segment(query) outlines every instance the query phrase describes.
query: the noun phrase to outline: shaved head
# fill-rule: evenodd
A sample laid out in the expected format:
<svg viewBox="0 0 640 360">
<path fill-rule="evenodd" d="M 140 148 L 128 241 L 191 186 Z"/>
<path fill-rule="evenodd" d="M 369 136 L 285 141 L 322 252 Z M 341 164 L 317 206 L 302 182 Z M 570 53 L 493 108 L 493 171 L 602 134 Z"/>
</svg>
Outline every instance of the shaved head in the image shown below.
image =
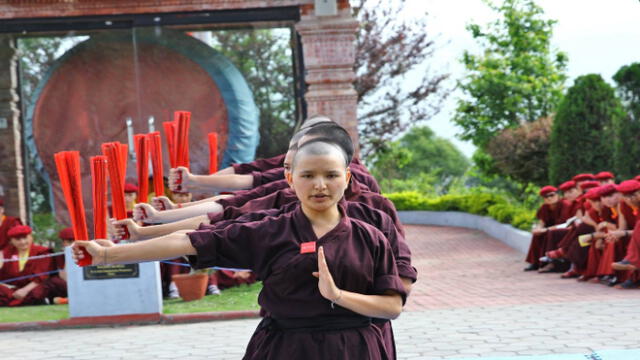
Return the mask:
<svg viewBox="0 0 640 360">
<path fill-rule="evenodd" d="M 299 159 L 309 156 L 317 156 L 328 155 L 337 157 L 347 167 L 350 162 L 350 160 L 344 150 L 337 144 L 330 139 L 326 138 L 315 138 L 301 145 L 296 153 L 292 162 L 292 171 Z"/>
<path fill-rule="evenodd" d="M 302 125 L 301 124 L 300 130 L 306 129 L 314 126 L 320 123 L 333 123 L 333 120 L 328 117 L 329 116 L 321 115 L 315 115 L 310 117 L 306 119 Z"/>
</svg>

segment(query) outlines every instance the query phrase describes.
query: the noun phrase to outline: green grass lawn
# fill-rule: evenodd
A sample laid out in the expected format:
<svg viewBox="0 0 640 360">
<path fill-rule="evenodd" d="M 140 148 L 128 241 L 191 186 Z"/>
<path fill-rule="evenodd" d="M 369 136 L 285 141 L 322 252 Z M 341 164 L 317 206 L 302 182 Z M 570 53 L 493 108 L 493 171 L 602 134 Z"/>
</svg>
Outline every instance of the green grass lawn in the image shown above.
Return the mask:
<svg viewBox="0 0 640 360">
<path fill-rule="evenodd" d="M 164 300 L 164 314 L 196 313 L 202 312 L 225 311 L 256 310 L 260 309 L 257 302 L 258 294 L 262 288 L 262 284 L 258 282 L 249 286 L 245 285 L 224 290 L 221 295 L 217 296 L 213 295 L 206 296 L 202 299 L 190 302 L 185 302 L 180 299 Z M 59 320 L 68 318 L 68 305 L 42 305 L 40 306 L 6 307 L 0 307 L 0 322 L 27 322 L 40 321 Z"/>
</svg>

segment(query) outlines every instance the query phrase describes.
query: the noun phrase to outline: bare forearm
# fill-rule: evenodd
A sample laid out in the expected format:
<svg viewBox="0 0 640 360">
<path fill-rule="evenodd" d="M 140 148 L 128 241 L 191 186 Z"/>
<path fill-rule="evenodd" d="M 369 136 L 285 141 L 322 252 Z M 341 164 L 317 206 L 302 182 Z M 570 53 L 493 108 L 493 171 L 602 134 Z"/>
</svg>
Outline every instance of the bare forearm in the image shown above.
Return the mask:
<svg viewBox="0 0 640 360">
<path fill-rule="evenodd" d="M 204 215 L 211 212 L 221 212 L 223 209 L 221 205 L 215 202 L 205 202 L 197 205 L 182 208 L 174 209 L 158 212 L 156 216 L 154 216 L 154 220 L 164 223 L 174 222 L 191 218 L 198 216 Z"/>
<path fill-rule="evenodd" d="M 187 231 L 179 231 L 168 235 L 134 243 L 115 246 L 103 249 L 101 261 L 108 264 L 119 264 L 152 261 L 174 258 L 186 255 L 195 255 L 196 251 L 187 235 Z"/>
<path fill-rule="evenodd" d="M 335 303 L 340 306 L 365 316 L 384 319 L 394 319 L 398 317 L 402 311 L 402 301 L 401 296 L 397 294 L 389 295 L 368 295 L 341 290 L 343 291 L 340 297 Z"/>
<path fill-rule="evenodd" d="M 253 175 L 240 175 L 236 174 L 232 175 L 219 175 L 215 174 L 213 175 L 193 175 L 190 180 L 200 188 L 205 190 L 226 191 L 249 189 L 253 187 Z"/>
<path fill-rule="evenodd" d="M 231 175 L 235 174 L 235 170 L 232 165 L 228 167 L 223 169 L 215 173 L 217 175 Z"/>
<path fill-rule="evenodd" d="M 188 207 L 201 204 L 210 202 L 214 202 L 218 200 L 228 198 L 234 196 L 232 195 L 226 194 L 224 195 L 219 195 L 203 199 L 182 204 L 182 207 Z"/>
<path fill-rule="evenodd" d="M 22 288 L 20 289 L 25 291 L 25 294 L 27 294 L 31 291 L 36 287 L 38 286 L 38 283 L 32 281 L 30 282 Z"/>
<path fill-rule="evenodd" d="M 194 230 L 202 223 L 208 223 L 209 219 L 207 215 L 201 215 L 174 222 L 163 224 L 140 227 L 138 231 L 140 235 L 140 240 L 145 240 L 170 234 L 177 231 L 184 230 Z"/>
</svg>

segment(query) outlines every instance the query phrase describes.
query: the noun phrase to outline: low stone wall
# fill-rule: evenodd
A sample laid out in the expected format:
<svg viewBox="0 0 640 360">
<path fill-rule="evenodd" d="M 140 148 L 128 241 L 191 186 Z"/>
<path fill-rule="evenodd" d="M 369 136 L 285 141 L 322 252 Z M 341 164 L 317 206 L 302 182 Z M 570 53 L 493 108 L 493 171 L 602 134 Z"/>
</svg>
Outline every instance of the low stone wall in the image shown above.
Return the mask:
<svg viewBox="0 0 640 360">
<path fill-rule="evenodd" d="M 405 224 L 446 226 L 460 227 L 480 230 L 497 239 L 509 246 L 523 253 L 527 253 L 531 239 L 531 233 L 515 228 L 510 225 L 503 224 L 489 217 L 481 216 L 462 212 L 442 211 L 399 211 L 399 219 Z"/>
</svg>

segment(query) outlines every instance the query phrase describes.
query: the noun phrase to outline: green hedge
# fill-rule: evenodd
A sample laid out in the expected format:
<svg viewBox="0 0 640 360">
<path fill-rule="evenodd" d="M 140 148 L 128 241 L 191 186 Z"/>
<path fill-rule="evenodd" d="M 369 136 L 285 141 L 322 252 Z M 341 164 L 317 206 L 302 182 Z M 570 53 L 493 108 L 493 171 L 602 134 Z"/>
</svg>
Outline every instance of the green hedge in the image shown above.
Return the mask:
<svg viewBox="0 0 640 360">
<path fill-rule="evenodd" d="M 535 211 L 513 203 L 503 196 L 497 194 L 487 193 L 455 194 L 448 194 L 433 198 L 427 197 L 420 193 L 411 191 L 385 194 L 394 204 L 398 210 L 452 211 L 460 211 L 485 216 L 489 216 L 502 223 L 510 224 L 515 227 L 524 230 L 530 230 L 532 225 L 535 221 Z"/>
</svg>

